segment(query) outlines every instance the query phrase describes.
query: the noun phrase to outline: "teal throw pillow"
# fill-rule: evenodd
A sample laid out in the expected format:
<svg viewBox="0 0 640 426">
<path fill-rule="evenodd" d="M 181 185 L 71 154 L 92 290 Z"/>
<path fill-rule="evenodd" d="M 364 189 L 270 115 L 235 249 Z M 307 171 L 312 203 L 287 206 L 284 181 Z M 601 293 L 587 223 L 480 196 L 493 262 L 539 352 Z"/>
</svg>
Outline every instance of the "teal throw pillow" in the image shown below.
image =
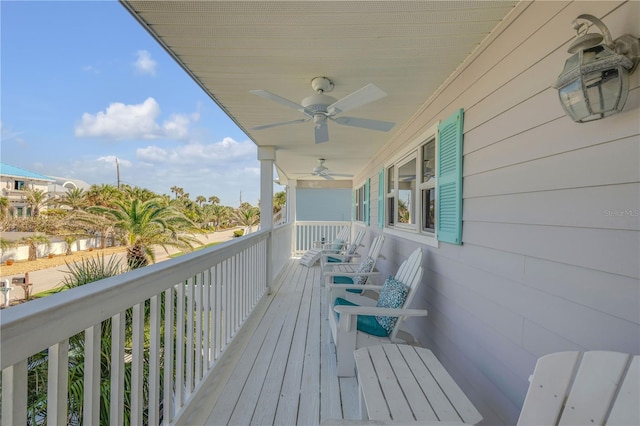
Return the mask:
<svg viewBox="0 0 640 426">
<path fill-rule="evenodd" d="M 344 244 L 344 240 L 343 240 L 338 239 L 334 241 L 329 249 L 336 253 L 343 249 Z"/>
<path fill-rule="evenodd" d="M 373 268 L 374 260 L 369 257 L 359 265 L 357 272 L 360 273 L 367 272 L 371 272 Z M 359 285 L 365 285 L 367 281 L 368 277 L 367 275 L 357 275 L 353 277 L 353 283 Z"/>
<path fill-rule="evenodd" d="M 390 275 L 385 282 L 380 292 L 379 298 L 376 307 L 392 308 L 401 308 L 405 302 L 408 290 L 407 286 Z M 397 317 L 381 316 L 377 315 L 376 319 L 381 326 L 390 334 L 393 329 L 397 321 Z"/>
</svg>

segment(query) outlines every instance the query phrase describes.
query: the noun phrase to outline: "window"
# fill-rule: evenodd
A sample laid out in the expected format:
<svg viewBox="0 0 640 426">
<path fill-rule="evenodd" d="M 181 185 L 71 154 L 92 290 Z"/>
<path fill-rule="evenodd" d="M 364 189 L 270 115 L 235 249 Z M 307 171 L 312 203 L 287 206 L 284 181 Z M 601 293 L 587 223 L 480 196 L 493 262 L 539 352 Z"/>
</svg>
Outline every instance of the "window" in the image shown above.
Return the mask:
<svg viewBox="0 0 640 426">
<path fill-rule="evenodd" d="M 387 200 L 387 226 L 393 226 L 395 222 L 395 168 L 393 165 L 388 168 L 387 173 L 387 192 L 386 196 Z"/>
<path fill-rule="evenodd" d="M 355 190 L 355 221 L 364 221 L 364 185 Z"/>
<path fill-rule="evenodd" d="M 436 162 L 435 152 L 436 140 L 433 138 L 422 146 L 421 164 L 421 181 L 419 185 L 419 189 L 421 194 L 421 204 L 422 208 L 421 217 L 421 230 L 425 232 L 435 233 L 435 223 L 436 207 L 435 209 L 436 191 L 435 162 Z"/>
<path fill-rule="evenodd" d="M 14 182 L 14 189 L 17 190 L 23 190 L 26 182 L 17 180 Z"/>
<path fill-rule="evenodd" d="M 369 222 L 369 188 L 370 182 L 368 179 L 363 185 L 357 188 L 354 192 L 354 220 L 361 222 L 365 222 L 368 226 Z"/>
<path fill-rule="evenodd" d="M 417 216 L 420 212 L 416 202 L 417 178 L 418 174 L 416 169 L 418 162 L 418 151 L 414 151 L 394 165 L 390 166 L 387 173 L 389 190 L 387 194 L 388 216 L 387 225 L 391 227 L 396 226 L 400 228 L 415 229 L 417 221 Z"/>
<path fill-rule="evenodd" d="M 386 202 L 386 224 L 391 230 L 405 231 L 431 238 L 432 242 L 440 241 L 456 244 L 462 244 L 462 162 L 463 110 L 460 109 L 424 134 L 408 147 L 406 152 L 386 166 L 385 181 L 387 189 L 385 196 Z"/>
</svg>

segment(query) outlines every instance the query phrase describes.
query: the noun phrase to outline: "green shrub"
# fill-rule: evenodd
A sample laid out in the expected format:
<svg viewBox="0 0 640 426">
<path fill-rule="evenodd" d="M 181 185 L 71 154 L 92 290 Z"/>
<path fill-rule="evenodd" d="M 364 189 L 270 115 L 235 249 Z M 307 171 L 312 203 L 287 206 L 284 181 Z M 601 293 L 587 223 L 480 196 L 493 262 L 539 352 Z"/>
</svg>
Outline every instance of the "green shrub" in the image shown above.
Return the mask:
<svg viewBox="0 0 640 426">
<path fill-rule="evenodd" d="M 235 230 L 233 233 L 233 237 L 236 238 L 240 237 L 244 235 L 244 230 L 240 229 L 241 230 Z"/>
</svg>

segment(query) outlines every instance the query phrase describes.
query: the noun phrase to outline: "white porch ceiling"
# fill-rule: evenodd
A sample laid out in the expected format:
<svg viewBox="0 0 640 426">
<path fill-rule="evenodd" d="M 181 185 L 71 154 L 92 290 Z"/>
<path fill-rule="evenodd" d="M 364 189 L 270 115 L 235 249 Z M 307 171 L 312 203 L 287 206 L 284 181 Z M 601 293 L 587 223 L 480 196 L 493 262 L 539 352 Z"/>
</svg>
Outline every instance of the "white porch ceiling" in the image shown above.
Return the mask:
<svg viewBox="0 0 640 426">
<path fill-rule="evenodd" d="M 518 1 L 173 1 L 144 1 L 122 1 L 126 7 L 209 95 L 258 146 L 276 146 L 278 171 L 289 179 L 314 179 L 307 176 L 321 157 L 332 172 L 356 175 L 371 158 L 417 111 L 446 79 L 513 8 Z M 253 89 L 264 89 L 297 103 L 314 93 L 309 82 L 317 76 L 326 76 L 334 82 L 336 88 L 329 94 L 338 100 L 371 82 L 386 92 L 388 96 L 348 112 L 348 116 L 395 122 L 396 126 L 387 133 L 329 123 L 330 142 L 314 144 L 313 121 L 261 130 L 249 130 L 255 126 L 304 118 L 300 112 L 249 93 Z"/>
</svg>

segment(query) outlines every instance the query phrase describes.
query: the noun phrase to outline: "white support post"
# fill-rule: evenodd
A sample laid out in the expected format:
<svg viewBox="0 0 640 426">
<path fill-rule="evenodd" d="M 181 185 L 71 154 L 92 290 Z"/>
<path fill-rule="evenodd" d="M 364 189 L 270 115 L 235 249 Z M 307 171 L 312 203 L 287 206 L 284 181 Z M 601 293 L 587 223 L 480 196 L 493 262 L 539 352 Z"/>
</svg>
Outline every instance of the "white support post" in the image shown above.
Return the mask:
<svg viewBox="0 0 640 426">
<path fill-rule="evenodd" d="M 260 204 L 261 230 L 273 230 L 273 186 L 274 175 L 273 170 L 276 157 L 276 151 L 274 146 L 265 146 L 263 147 L 258 147 L 258 157 L 261 167 L 261 183 Z M 267 241 L 267 257 L 266 272 L 268 293 L 271 293 L 272 275 L 272 239 L 270 235 Z"/>
<path fill-rule="evenodd" d="M 296 254 L 297 228 L 296 224 L 297 218 L 297 200 L 297 180 L 289 180 L 288 185 L 287 198 L 287 202 L 286 202 L 288 210 L 287 216 L 288 218 L 288 223 L 290 223 L 294 226 L 292 234 L 291 247 L 291 254 Z"/>
</svg>

